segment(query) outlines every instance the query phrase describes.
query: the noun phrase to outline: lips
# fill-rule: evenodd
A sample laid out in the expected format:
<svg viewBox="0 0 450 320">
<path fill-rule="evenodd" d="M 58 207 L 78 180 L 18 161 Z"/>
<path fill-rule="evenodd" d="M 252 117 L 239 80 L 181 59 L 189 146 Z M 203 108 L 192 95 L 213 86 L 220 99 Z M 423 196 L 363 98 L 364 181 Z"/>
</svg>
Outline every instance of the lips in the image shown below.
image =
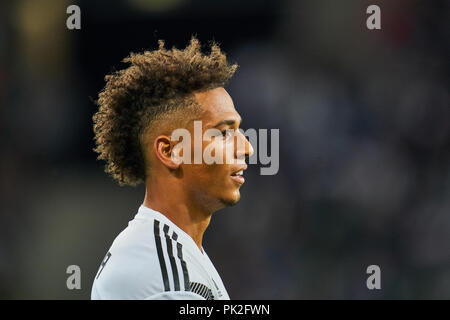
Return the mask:
<svg viewBox="0 0 450 320">
<path fill-rule="evenodd" d="M 242 176 L 243 174 L 243 170 L 238 171 L 236 172 L 231 174 L 231 176 Z"/>
<path fill-rule="evenodd" d="M 242 184 L 246 181 L 245 180 L 243 176 L 243 172 L 247 169 L 247 165 L 244 166 L 235 171 L 230 175 L 232 180 L 233 180 L 237 183 L 241 185 Z"/>
<path fill-rule="evenodd" d="M 242 172 L 246 170 L 248 166 L 246 164 L 240 167 L 236 167 L 232 173 L 230 174 L 233 176 L 238 174 L 239 172 L 241 176 L 244 173 Z"/>
</svg>

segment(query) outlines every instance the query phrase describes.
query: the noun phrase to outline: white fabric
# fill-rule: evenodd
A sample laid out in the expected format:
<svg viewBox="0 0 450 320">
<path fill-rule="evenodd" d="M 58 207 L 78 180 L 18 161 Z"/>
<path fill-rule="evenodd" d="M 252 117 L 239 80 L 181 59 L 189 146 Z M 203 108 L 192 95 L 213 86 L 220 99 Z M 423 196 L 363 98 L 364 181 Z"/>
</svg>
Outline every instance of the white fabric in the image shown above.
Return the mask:
<svg viewBox="0 0 450 320">
<path fill-rule="evenodd" d="M 133 220 L 128 225 L 115 239 L 99 269 L 93 284 L 91 295 L 92 300 L 105 299 L 172 299 L 177 300 L 210 298 L 224 300 L 230 299 L 219 275 L 204 249 L 202 253 L 191 237 L 162 214 L 145 206 L 141 206 Z M 158 238 L 160 245 L 160 253 L 163 257 L 169 288 L 165 288 L 162 268 L 158 254 Z M 185 285 L 186 279 L 182 261 L 184 261 L 190 285 Z M 172 269 L 173 263 L 176 270 L 175 276 Z M 156 232 L 155 237 L 155 227 L 160 225 Z M 174 287 L 179 282 L 179 288 Z M 168 255 L 172 251 L 172 258 Z M 178 281 L 175 280 L 178 274 Z M 179 255 L 181 250 L 181 260 Z"/>
</svg>

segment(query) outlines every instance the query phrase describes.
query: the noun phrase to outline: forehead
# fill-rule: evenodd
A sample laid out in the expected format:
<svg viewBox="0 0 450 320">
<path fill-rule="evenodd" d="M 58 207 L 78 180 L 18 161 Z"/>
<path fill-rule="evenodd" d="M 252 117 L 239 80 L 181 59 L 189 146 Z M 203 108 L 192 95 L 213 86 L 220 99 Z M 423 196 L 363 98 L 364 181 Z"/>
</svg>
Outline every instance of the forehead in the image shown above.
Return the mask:
<svg viewBox="0 0 450 320">
<path fill-rule="evenodd" d="M 224 88 L 221 87 L 199 93 L 195 93 L 196 100 L 202 107 L 202 120 L 207 124 L 214 124 L 222 120 L 228 119 L 239 120 L 240 117 L 235 108 L 232 99 L 228 93 Z"/>
</svg>

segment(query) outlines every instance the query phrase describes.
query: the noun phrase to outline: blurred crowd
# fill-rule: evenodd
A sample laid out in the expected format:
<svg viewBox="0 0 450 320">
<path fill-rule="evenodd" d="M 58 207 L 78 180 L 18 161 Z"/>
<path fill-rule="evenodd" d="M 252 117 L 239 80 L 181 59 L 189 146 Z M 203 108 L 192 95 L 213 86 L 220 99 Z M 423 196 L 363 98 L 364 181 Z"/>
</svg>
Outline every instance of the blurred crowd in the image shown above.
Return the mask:
<svg viewBox="0 0 450 320">
<path fill-rule="evenodd" d="M 274 176 L 261 176 L 258 165 L 250 166 L 238 205 L 216 212 L 204 239 L 204 246 L 219 271 L 232 299 L 384 299 L 450 298 L 450 138 L 449 59 L 450 5 L 448 1 L 377 0 L 381 13 L 381 30 L 367 30 L 365 9 L 373 2 L 353 0 L 345 1 L 241 1 L 123 0 L 114 4 L 98 1 L 19 0 L 0 4 L 0 201 L 0 299 L 88 299 L 94 275 L 113 239 L 132 219 L 143 199 L 144 187 L 120 187 L 105 174 L 93 151 L 92 114 L 96 111 L 93 102 L 102 86 L 104 74 L 124 66 L 120 62 L 130 51 L 157 48 L 157 38 L 182 48 L 194 33 L 204 44 L 213 39 L 219 42 L 231 61 L 239 63 L 239 69 L 227 88 L 243 121 L 242 128 L 280 129 L 280 171 Z M 73 3 L 81 6 L 82 30 L 66 29 L 66 7 Z M 82 290 L 68 290 L 66 286 L 66 267 L 75 264 L 82 269 Z M 381 290 L 367 290 L 368 265 L 379 265 L 381 270 Z"/>
</svg>

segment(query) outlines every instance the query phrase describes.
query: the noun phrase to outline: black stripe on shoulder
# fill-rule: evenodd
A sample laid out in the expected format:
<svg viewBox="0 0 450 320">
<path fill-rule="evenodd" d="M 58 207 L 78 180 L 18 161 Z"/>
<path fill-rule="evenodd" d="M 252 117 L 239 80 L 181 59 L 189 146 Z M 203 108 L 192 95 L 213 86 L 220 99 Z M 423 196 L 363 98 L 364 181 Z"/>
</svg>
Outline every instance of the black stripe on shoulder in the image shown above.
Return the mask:
<svg viewBox="0 0 450 320">
<path fill-rule="evenodd" d="M 213 300 L 215 299 L 210 288 L 203 284 L 201 283 L 194 282 L 190 283 L 190 291 L 195 293 L 198 294 L 203 297 L 207 300 Z"/>
<path fill-rule="evenodd" d="M 159 221 L 155 219 L 154 222 L 154 234 L 157 251 L 159 261 L 163 280 L 164 286 L 164 290 L 166 291 L 170 291 L 169 281 L 168 276 L 167 270 L 163 253 L 162 249 L 160 233 L 160 223 Z"/>
<path fill-rule="evenodd" d="M 179 259 L 182 267 L 184 284 L 184 289 L 185 291 L 189 291 L 190 287 L 189 275 L 186 262 L 183 258 L 183 246 L 180 242 L 176 242 L 177 250 L 177 256 Z M 176 241 L 177 241 L 178 237 L 178 236 L 174 231 L 172 234 L 172 239 Z"/>
<path fill-rule="evenodd" d="M 167 249 L 173 277 L 174 283 L 174 290 L 176 291 L 180 291 L 180 285 L 178 271 L 176 263 L 174 256 L 173 251 L 172 241 L 168 233 L 169 229 L 169 227 L 166 223 L 163 228 L 166 240 Z"/>
</svg>

